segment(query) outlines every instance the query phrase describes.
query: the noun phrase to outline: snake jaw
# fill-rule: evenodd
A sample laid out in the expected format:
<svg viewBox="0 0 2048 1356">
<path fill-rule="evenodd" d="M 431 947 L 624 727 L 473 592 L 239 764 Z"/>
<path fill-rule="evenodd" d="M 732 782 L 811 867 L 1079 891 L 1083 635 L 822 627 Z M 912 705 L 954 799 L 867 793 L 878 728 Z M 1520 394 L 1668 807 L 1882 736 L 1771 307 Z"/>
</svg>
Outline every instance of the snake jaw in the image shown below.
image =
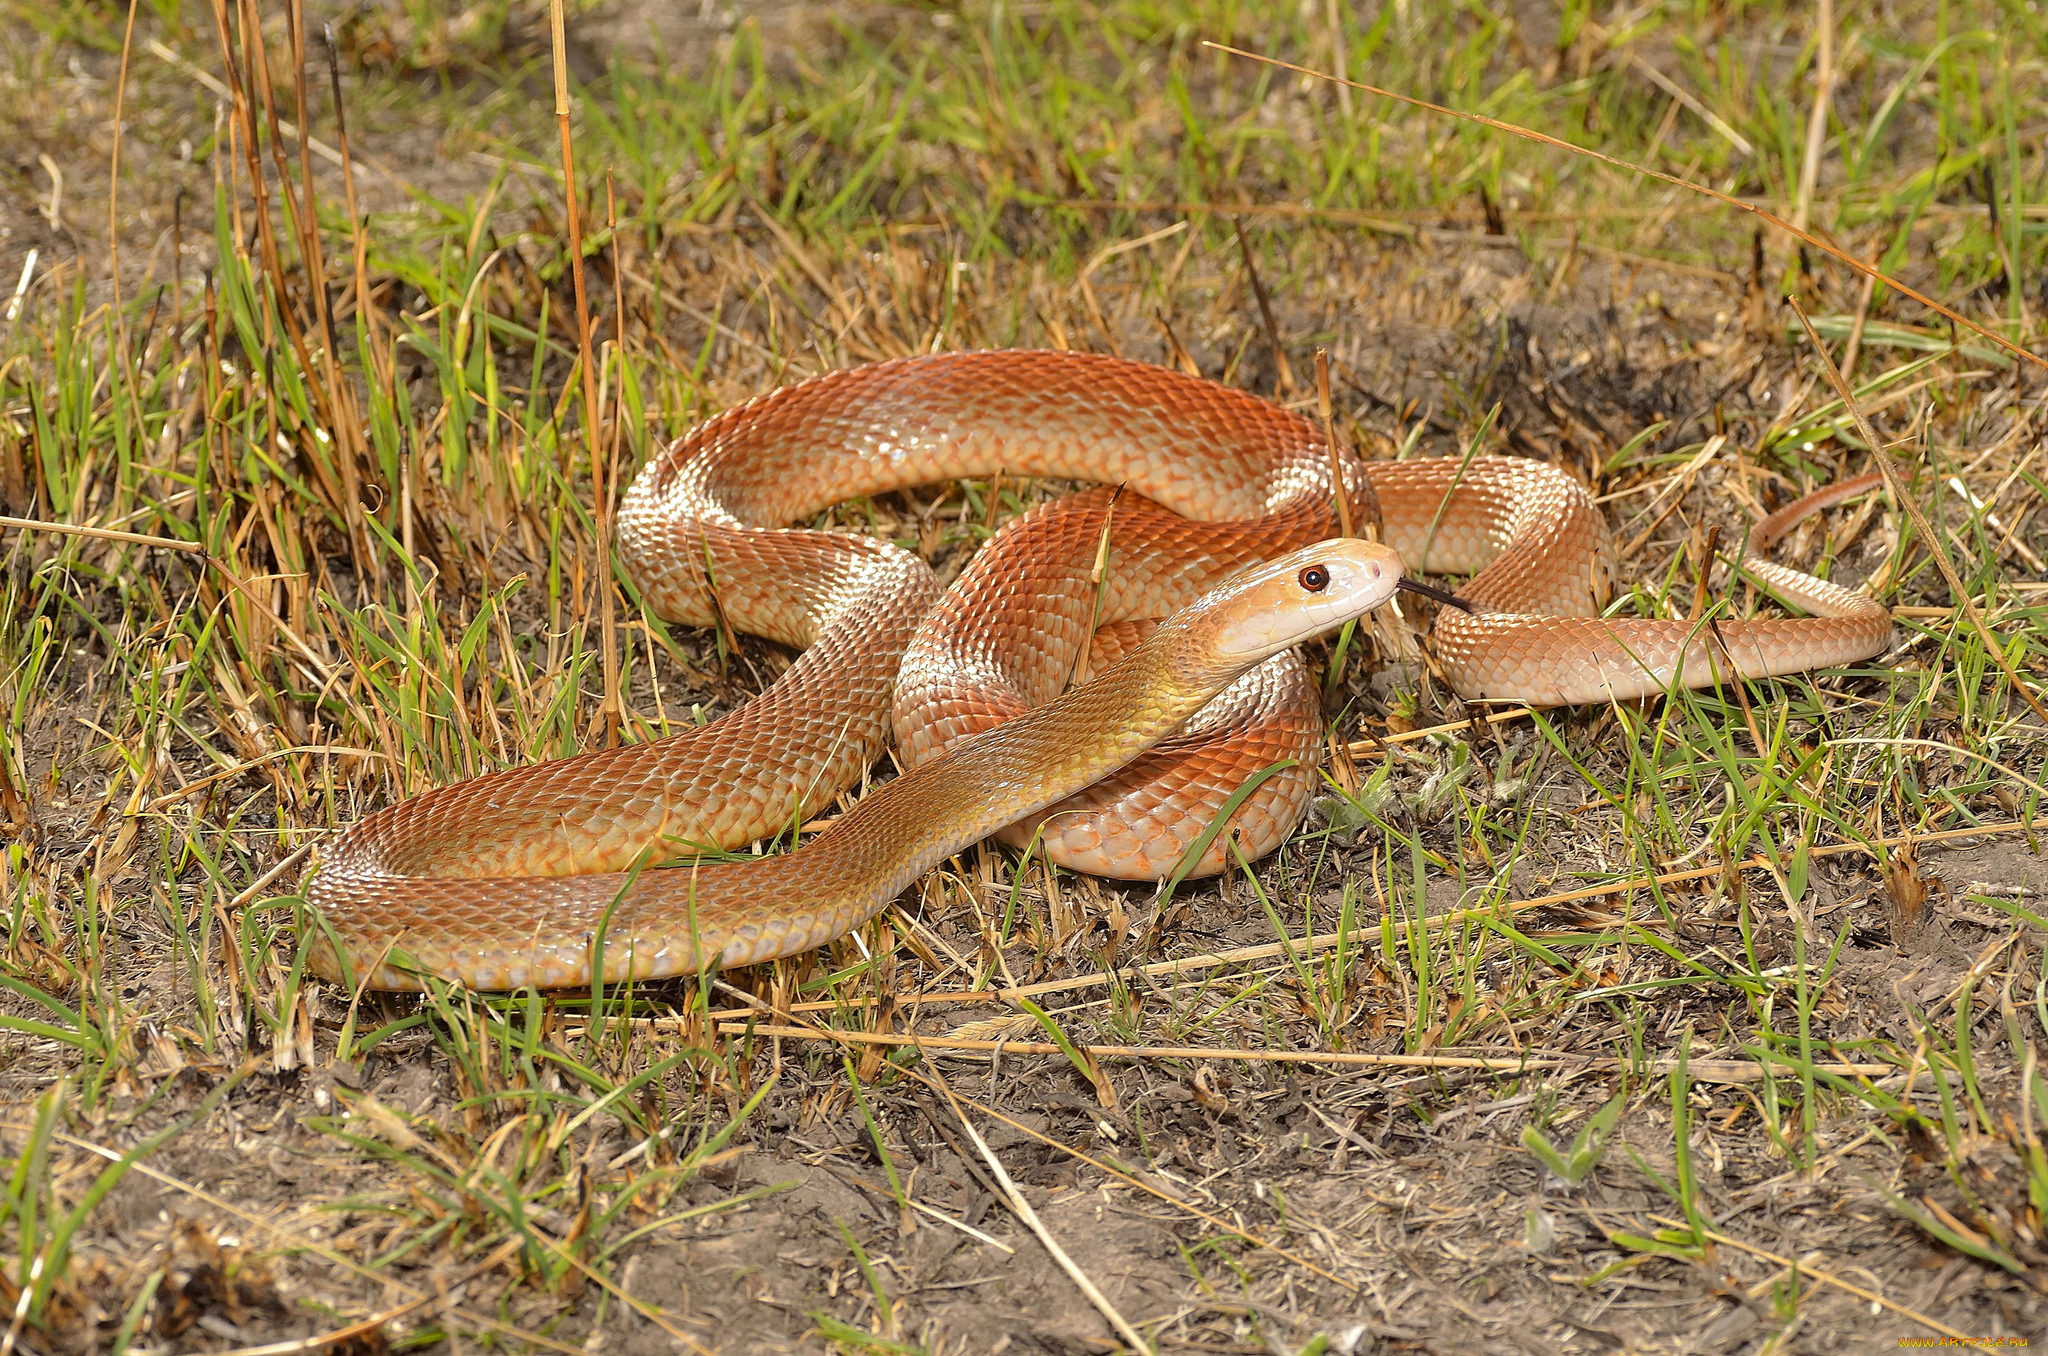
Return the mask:
<svg viewBox="0 0 2048 1356">
<path fill-rule="evenodd" d="M 1207 642 L 1217 660 L 1244 668 L 1332 629 L 1387 603 L 1404 581 L 1400 557 L 1388 546 L 1353 538 L 1338 538 L 1304 547 L 1252 568 L 1210 594 L 1192 611 L 1191 625 L 1207 620 L 1214 628 Z"/>
</svg>

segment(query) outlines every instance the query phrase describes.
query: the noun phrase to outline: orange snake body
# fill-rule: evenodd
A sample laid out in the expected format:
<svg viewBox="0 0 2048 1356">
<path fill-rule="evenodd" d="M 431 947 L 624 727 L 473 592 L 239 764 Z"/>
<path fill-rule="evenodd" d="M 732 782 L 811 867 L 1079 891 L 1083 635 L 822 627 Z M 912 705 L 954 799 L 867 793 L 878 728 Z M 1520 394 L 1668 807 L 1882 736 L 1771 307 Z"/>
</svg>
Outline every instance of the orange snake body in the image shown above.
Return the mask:
<svg viewBox="0 0 2048 1356">
<path fill-rule="evenodd" d="M 598 955 L 606 982 L 757 962 L 810 948 L 858 926 L 937 860 L 996 830 L 1018 843 L 1040 834 L 1048 859 L 1100 874 L 1159 879 L 1254 771 L 1292 760 L 1240 806 L 1229 828 L 1248 857 L 1263 855 L 1294 829 L 1311 791 L 1323 726 L 1314 688 L 1291 649 L 1238 672 L 1196 652 L 1227 609 L 1247 607 L 1242 572 L 1332 536 L 1336 463 L 1354 517 L 1375 523 L 1408 571 L 1475 575 L 1461 593 L 1475 611 L 1440 610 L 1433 645 L 1447 679 L 1464 697 L 1551 705 L 1635 697 L 1726 678 L 1776 675 L 1868 657 L 1889 642 L 1890 614 L 1873 600 L 1750 554 L 1744 568 L 1808 618 L 1701 622 L 1598 618 L 1611 575 L 1604 526 L 1586 491 L 1558 469 L 1514 457 L 1362 464 L 1329 451 L 1315 426 L 1252 395 L 1156 367 L 1081 354 L 1005 351 L 902 359 L 825 375 L 723 412 L 655 456 L 619 507 L 616 548 L 652 610 L 681 624 L 730 626 L 804 651 L 766 691 L 723 719 L 656 740 L 492 774 L 430 791 L 368 816 L 329 846 L 303 893 L 321 921 L 315 968 L 413 988 L 429 973 L 481 988 L 587 986 Z M 839 502 L 947 479 L 1001 474 L 1116 483 L 1041 507 L 996 534 L 945 596 L 915 554 L 869 537 L 785 527 Z M 892 727 L 906 769 L 798 851 L 754 861 L 646 869 L 705 847 L 737 848 L 800 823 L 857 781 Z M 1817 503 L 1801 500 L 1758 532 L 1757 548 Z M 1219 833 L 1197 869 L 1221 870 L 1229 835 Z M 1082 662 L 1097 678 L 1067 691 Z M 1107 572 L 1093 573 L 1106 534 Z"/>
</svg>

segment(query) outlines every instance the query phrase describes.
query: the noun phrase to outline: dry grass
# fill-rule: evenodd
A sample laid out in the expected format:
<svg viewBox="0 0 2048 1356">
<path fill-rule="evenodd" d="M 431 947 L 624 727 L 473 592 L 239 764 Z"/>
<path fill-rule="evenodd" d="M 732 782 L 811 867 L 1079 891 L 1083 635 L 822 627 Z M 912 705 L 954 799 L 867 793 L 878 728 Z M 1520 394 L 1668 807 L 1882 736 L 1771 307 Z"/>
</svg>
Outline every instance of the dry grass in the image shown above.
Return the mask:
<svg viewBox="0 0 2048 1356">
<path fill-rule="evenodd" d="M 2013 683 L 2043 679 L 2040 372 L 1881 287 L 1690 196 L 1563 152 L 1216 55 L 1198 40 L 1234 41 L 1533 128 L 1769 206 L 2022 347 L 2041 338 L 2044 32 L 2024 6 L 1847 14 L 1823 62 L 1806 15 L 1767 5 L 1631 11 L 1053 4 L 688 16 L 629 7 L 570 16 L 585 304 L 572 284 L 544 9 L 394 4 L 349 15 L 335 61 L 298 11 L 144 9 L 123 67 L 124 12 L 12 3 L 0 51 L 11 143 L 0 210 L 0 513 L 50 527 L 0 526 L 0 1020 L 5 1042 L 0 1350 L 909 1350 L 1851 1350 L 1943 1335 L 2011 1342 L 2047 1326 L 2048 923 L 2039 902 L 2043 727 Z M 607 573 L 593 486 L 626 479 L 665 430 L 814 371 L 931 348 L 1047 343 L 1177 363 L 1314 409 L 1313 350 L 1330 351 L 1338 426 L 1372 456 L 1521 452 L 1572 468 L 1606 504 L 1641 614 L 1769 605 L 1703 569 L 1756 513 L 1871 458 L 1782 295 L 1797 294 L 1935 532 L 1876 499 L 1802 530 L 1780 557 L 1862 580 L 1898 606 L 1898 647 L 1857 669 L 1634 706 L 1470 721 L 1399 633 L 1320 652 L 1333 731 L 1328 795 L 1293 843 L 1235 878 L 1161 895 L 1066 875 L 983 846 L 934 873 L 859 938 L 704 989 L 356 1000 L 308 977 L 292 884 L 317 843 L 373 806 L 430 785 L 720 713 L 787 662 L 757 641 L 670 631 Z M 902 540 L 950 576 L 993 524 L 1060 488 L 1005 480 L 845 506 L 825 521 Z M 115 99 L 126 117 L 118 199 L 109 191 Z"/>
</svg>

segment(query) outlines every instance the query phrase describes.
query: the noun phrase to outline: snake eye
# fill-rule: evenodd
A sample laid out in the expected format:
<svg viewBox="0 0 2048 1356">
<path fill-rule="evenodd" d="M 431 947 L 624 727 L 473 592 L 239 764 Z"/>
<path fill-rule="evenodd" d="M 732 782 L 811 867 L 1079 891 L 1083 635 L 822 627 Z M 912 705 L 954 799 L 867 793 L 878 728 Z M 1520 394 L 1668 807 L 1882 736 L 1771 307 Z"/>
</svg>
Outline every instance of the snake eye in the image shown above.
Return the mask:
<svg viewBox="0 0 2048 1356">
<path fill-rule="evenodd" d="M 1326 589 L 1330 581 L 1330 577 L 1326 568 L 1320 565 L 1311 565 L 1302 569 L 1298 576 L 1298 582 L 1303 589 L 1311 593 L 1319 593 Z"/>
</svg>

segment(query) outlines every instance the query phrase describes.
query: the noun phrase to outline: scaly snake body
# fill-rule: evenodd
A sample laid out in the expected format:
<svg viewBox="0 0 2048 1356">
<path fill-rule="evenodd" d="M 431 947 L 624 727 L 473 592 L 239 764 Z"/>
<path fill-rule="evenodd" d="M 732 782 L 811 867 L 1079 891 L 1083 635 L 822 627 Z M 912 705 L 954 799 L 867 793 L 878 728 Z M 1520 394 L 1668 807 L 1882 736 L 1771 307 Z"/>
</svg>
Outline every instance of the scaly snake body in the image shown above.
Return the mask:
<svg viewBox="0 0 2048 1356">
<path fill-rule="evenodd" d="M 1301 817 L 1323 732 L 1315 691 L 1291 650 L 1253 665 L 1199 653 L 1205 637 L 1252 603 L 1243 571 L 1328 539 L 1335 531 L 1333 460 L 1315 426 L 1252 395 L 1159 368 L 1084 354 L 1006 351 L 896 360 L 827 375 L 726 410 L 655 457 L 620 505 L 616 547 L 652 609 L 677 623 L 726 625 L 804 650 L 769 689 L 724 719 L 659 740 L 506 771 L 433 790 L 369 816 L 330 845 L 304 893 L 322 921 L 315 967 L 406 988 L 430 972 L 480 988 L 586 986 L 597 954 L 606 982 L 767 960 L 813 947 L 862 923 L 937 860 L 998 829 L 1077 869 L 1136 878 L 1162 877 L 1252 772 L 1292 759 L 1237 810 L 1229 828 L 1248 857 L 1271 850 Z M 1441 610 L 1433 650 L 1462 696 L 1546 705 L 1602 701 L 1850 662 L 1883 649 L 1891 619 L 1873 600 L 1750 554 L 1745 569 L 1809 618 L 1699 621 L 1598 618 L 1611 573 L 1604 526 L 1585 490 L 1558 469 L 1516 457 L 1362 464 L 1340 457 L 1353 516 L 1377 524 L 1398 559 L 1362 542 L 1316 548 L 1422 572 L 1476 575 L 1461 592 L 1475 611 Z M 842 501 L 952 478 L 1001 474 L 1117 483 L 1036 509 L 995 535 L 943 598 L 921 559 L 869 536 L 784 528 Z M 735 848 L 797 824 L 853 783 L 882 747 L 891 721 L 906 774 L 875 792 L 799 851 L 756 861 L 645 869 L 703 846 Z M 1756 547 L 1817 504 L 1803 501 L 1762 528 Z M 1228 834 L 1218 835 L 1198 869 L 1222 868 Z M 1062 694 L 1083 661 L 1097 677 Z M 1091 573 L 1106 534 L 1107 574 Z"/>
</svg>

